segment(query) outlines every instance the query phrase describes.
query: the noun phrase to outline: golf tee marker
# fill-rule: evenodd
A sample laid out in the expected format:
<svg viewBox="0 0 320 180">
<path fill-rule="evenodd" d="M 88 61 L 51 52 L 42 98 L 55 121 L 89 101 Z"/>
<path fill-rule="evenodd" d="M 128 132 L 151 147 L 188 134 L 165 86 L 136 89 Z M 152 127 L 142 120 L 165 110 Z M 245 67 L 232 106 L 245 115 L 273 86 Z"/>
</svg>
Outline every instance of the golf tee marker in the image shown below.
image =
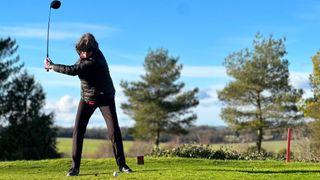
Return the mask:
<svg viewBox="0 0 320 180">
<path fill-rule="evenodd" d="M 288 128 L 287 137 L 287 145 L 286 158 L 286 162 L 290 162 L 290 151 L 291 137 L 291 128 Z"/>
</svg>

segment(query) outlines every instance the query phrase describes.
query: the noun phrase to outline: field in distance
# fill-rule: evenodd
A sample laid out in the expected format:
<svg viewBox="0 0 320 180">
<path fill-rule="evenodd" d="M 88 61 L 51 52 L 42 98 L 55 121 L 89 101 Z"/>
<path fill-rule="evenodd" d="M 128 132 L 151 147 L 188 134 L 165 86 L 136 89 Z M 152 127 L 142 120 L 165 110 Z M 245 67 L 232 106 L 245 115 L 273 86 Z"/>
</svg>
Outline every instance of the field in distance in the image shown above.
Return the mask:
<svg viewBox="0 0 320 180">
<path fill-rule="evenodd" d="M 83 156 L 93 158 L 100 157 L 96 154 L 101 154 L 105 153 L 110 154 L 110 158 L 112 156 L 111 147 L 110 140 L 96 139 L 85 139 L 83 149 Z M 153 147 L 152 143 L 137 141 L 124 141 L 124 150 L 126 155 L 129 156 L 134 157 L 134 156 L 144 152 Z M 57 147 L 59 152 L 62 153 L 64 157 L 70 157 L 72 149 L 72 138 L 57 138 Z M 250 146 L 254 146 L 256 143 L 236 143 L 232 144 L 213 144 L 209 145 L 215 150 L 222 148 L 240 151 L 244 150 Z M 262 147 L 268 151 L 275 152 L 285 149 L 287 145 L 287 141 L 266 141 L 262 143 Z M 291 141 L 291 150 L 294 152 L 298 151 L 300 146 L 299 141 Z M 173 145 L 172 143 L 162 143 L 160 147 L 169 147 L 178 146 L 178 144 Z M 145 149 L 143 150 L 136 149 L 139 147 Z"/>
</svg>

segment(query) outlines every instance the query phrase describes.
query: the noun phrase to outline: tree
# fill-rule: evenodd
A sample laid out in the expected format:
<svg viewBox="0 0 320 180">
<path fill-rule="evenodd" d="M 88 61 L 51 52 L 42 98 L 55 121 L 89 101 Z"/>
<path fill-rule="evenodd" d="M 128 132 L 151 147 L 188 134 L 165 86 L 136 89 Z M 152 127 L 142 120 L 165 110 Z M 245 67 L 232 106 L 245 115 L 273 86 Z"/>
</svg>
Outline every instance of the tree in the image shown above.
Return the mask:
<svg viewBox="0 0 320 180">
<path fill-rule="evenodd" d="M 13 79 L 8 88 L 7 96 L 5 98 L 5 110 L 8 124 L 0 134 L 0 143 L 1 147 L 0 154 L 0 159 L 8 160 L 19 159 L 39 159 L 60 157 L 56 151 L 56 129 L 52 127 L 53 125 L 53 113 L 46 114 L 42 112 L 45 102 L 45 95 L 41 86 L 35 82 L 34 78 L 25 71 L 19 76 Z"/>
<path fill-rule="evenodd" d="M 289 83 L 289 79 L 288 60 L 283 58 L 287 53 L 284 46 L 285 39 L 275 39 L 271 36 L 265 40 L 260 34 L 257 34 L 253 43 L 253 50 L 245 49 L 231 54 L 225 58 L 224 64 L 227 70 L 227 74 L 233 78 L 222 90 L 218 91 L 218 96 L 219 100 L 225 103 L 226 107 L 222 108 L 221 116 L 223 120 L 232 126 L 238 129 L 246 129 L 250 128 L 256 131 L 256 141 L 257 151 L 260 152 L 263 138 L 264 129 L 270 127 L 278 127 L 292 125 L 301 120 L 302 114 L 298 113 L 297 104 L 304 92 L 300 89 L 294 89 Z"/>
<path fill-rule="evenodd" d="M 319 151 L 320 145 L 320 94 L 320 51 L 318 51 L 312 58 L 313 67 L 313 71 L 309 78 L 310 80 L 311 89 L 313 93 L 313 96 L 309 98 L 305 99 L 300 108 L 304 113 L 305 117 L 308 117 L 312 119 L 311 126 L 311 132 L 312 148 L 319 157 L 320 153 L 320 149 Z"/>
<path fill-rule="evenodd" d="M 197 106 L 199 102 L 196 97 L 198 90 L 197 88 L 183 92 L 182 89 L 184 88 L 185 84 L 181 82 L 176 82 L 180 77 L 180 73 L 182 69 L 182 65 L 177 64 L 178 58 L 169 57 L 167 50 L 161 49 L 154 51 L 150 50 L 145 59 L 144 66 L 146 73 L 142 75 L 140 81 L 134 82 L 121 81 L 121 86 L 124 90 L 124 94 L 128 97 L 128 102 L 121 104 L 121 108 L 123 109 L 125 114 L 129 115 L 135 122 L 134 129 L 134 136 L 139 138 L 146 139 L 154 139 L 154 143 L 158 148 L 161 133 L 178 134 L 185 134 L 193 122 L 197 117 L 190 108 Z"/>
<path fill-rule="evenodd" d="M 19 63 L 19 57 L 16 53 L 18 48 L 18 46 L 16 43 L 16 41 L 9 38 L 4 39 L 0 38 L 0 125 L 4 125 L 5 121 L 5 117 L 4 116 L 6 112 L 4 112 L 5 103 L 4 102 L 4 98 L 6 95 L 7 90 L 10 76 L 14 75 L 14 74 L 18 73 L 23 66 L 23 64 Z"/>
<path fill-rule="evenodd" d="M 304 103 L 302 107 L 301 107 L 304 112 L 305 116 L 308 117 L 312 118 L 316 120 L 320 120 L 320 95 L 320 51 L 318 51 L 317 54 L 312 57 L 313 68 L 313 72 L 310 76 L 309 78 L 311 87 L 313 93 L 313 97 L 307 98 Z"/>
</svg>

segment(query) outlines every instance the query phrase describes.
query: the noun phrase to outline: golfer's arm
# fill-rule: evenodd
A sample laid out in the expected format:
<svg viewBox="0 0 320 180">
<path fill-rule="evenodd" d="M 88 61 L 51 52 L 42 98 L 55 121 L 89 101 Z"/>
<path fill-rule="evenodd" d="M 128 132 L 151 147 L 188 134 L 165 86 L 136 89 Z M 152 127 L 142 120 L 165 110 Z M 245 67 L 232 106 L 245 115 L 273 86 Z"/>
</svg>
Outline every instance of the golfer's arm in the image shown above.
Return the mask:
<svg viewBox="0 0 320 180">
<path fill-rule="evenodd" d="M 52 64 L 52 69 L 56 72 L 65 74 L 74 76 L 78 74 L 78 70 L 76 69 L 78 69 L 77 65 L 66 65 L 58 64 L 54 64 L 53 66 Z"/>
<path fill-rule="evenodd" d="M 55 72 L 57 72 L 65 74 L 74 76 L 79 74 L 84 73 L 91 70 L 93 67 L 94 69 L 94 64 L 95 64 L 93 60 L 89 61 L 86 61 L 74 64 L 75 65 L 70 65 L 54 64 L 52 68 Z"/>
</svg>

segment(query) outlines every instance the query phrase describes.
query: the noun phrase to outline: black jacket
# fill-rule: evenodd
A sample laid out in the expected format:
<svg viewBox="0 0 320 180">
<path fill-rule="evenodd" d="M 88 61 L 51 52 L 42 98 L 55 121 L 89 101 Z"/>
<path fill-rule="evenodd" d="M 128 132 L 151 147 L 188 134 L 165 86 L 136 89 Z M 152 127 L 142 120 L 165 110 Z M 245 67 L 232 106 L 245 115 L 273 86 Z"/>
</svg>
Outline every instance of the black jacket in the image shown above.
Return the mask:
<svg viewBox="0 0 320 180">
<path fill-rule="evenodd" d="M 96 51 L 90 58 L 84 58 L 80 59 L 73 65 L 69 65 L 53 64 L 53 70 L 57 72 L 69 75 L 74 75 L 72 76 L 78 75 L 81 82 L 81 99 L 87 102 L 91 101 L 96 102 L 102 102 L 106 100 L 114 98 L 115 93 L 115 89 L 110 75 L 108 65 L 104 56 L 100 50 Z"/>
</svg>

